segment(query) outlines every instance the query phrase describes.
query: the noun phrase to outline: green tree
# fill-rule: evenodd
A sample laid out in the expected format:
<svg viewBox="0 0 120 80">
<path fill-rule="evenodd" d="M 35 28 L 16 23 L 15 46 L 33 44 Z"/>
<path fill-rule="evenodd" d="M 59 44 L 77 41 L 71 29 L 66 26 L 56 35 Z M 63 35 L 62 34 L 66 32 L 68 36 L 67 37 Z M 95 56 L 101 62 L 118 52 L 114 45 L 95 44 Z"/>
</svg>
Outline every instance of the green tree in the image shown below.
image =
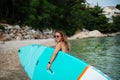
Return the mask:
<svg viewBox="0 0 120 80">
<path fill-rule="evenodd" d="M 14 24 L 27 25 L 31 26 L 36 29 L 40 29 L 41 30 L 47 28 L 51 28 L 60 30 L 61 29 L 65 31 L 69 36 L 74 34 L 74 33 L 78 28 L 80 29 L 85 28 L 89 30 L 92 30 L 97 29 L 104 32 L 108 30 L 103 30 L 108 28 L 107 27 L 108 24 L 107 25 L 107 20 L 104 15 L 101 14 L 102 10 L 99 6 L 95 6 L 94 8 L 85 7 L 87 6 L 84 4 L 86 0 L 50 0 L 14 0 L 8 0 L 10 1 L 5 0 L 1 0 L 0 3 L 0 12 L 1 10 L 0 16 L 0 20 L 3 19 L 7 20 L 9 22 L 7 23 Z M 103 28 L 104 27 L 106 27 L 107 28 Z M 109 29 L 108 31 L 110 31 Z"/>
<path fill-rule="evenodd" d="M 120 16 L 115 16 L 117 17 L 113 17 L 113 21 L 112 32 L 119 32 L 120 30 Z"/>
<path fill-rule="evenodd" d="M 120 10 L 120 4 L 119 4 L 115 6 L 117 7 L 116 8 Z"/>
<path fill-rule="evenodd" d="M 12 21 L 14 21 L 15 15 L 15 1 L 13 0 L 0 0 L 0 20 L 3 20 L 1 19 L 6 20 L 9 18 L 13 18 Z"/>
<path fill-rule="evenodd" d="M 0 30 L 5 31 L 5 30 L 4 26 L 0 24 Z"/>
<path fill-rule="evenodd" d="M 87 7 L 81 14 L 81 18 L 83 21 L 84 28 L 88 29 L 89 30 L 94 30 L 97 29 L 95 30 L 105 31 L 100 27 L 106 24 L 107 22 L 107 17 L 106 19 L 105 15 L 101 14 L 102 13 L 102 9 L 98 6 L 93 7 L 95 8 L 91 8 Z"/>
<path fill-rule="evenodd" d="M 52 19 L 53 17 L 52 21 L 52 25 L 54 25 L 53 27 L 56 29 L 60 29 L 64 30 L 67 34 L 69 36 L 74 34 L 74 33 L 78 28 L 79 26 L 79 28 L 83 26 L 81 22 L 80 16 L 80 12 L 81 14 L 82 10 L 85 10 L 85 5 L 80 3 L 84 3 L 86 1 L 84 0 L 59 0 L 55 1 L 53 0 L 49 2 L 53 3 L 56 7 L 55 12 L 56 13 L 52 15 Z"/>
</svg>

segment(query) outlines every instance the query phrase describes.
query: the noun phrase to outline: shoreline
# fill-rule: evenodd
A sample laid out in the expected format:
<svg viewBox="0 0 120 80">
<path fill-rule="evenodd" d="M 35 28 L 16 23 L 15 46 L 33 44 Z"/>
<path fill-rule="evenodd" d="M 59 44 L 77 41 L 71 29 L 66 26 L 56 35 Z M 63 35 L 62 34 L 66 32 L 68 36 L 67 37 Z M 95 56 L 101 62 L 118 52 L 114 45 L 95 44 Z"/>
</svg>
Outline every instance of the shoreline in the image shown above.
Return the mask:
<svg viewBox="0 0 120 80">
<path fill-rule="evenodd" d="M 104 34 L 98 31 L 99 30 L 95 30 L 93 31 L 89 31 L 79 32 L 74 35 L 68 39 L 80 39 L 89 38 L 93 38 L 106 37 L 112 37 L 120 35 L 120 32 L 113 33 L 109 34 Z"/>
<path fill-rule="evenodd" d="M 19 40 L 5 41 L 4 43 L 0 43 L 0 80 L 11 80 L 9 79 L 14 80 L 29 80 L 29 79 L 23 70 L 21 66 L 18 58 L 17 51 L 20 47 L 32 44 L 37 44 L 41 45 L 50 46 L 50 47 L 55 46 L 55 43 L 53 38 L 48 38 L 50 39 L 41 39 L 25 40 Z M 81 38 L 81 34 L 75 34 L 77 35 L 68 38 L 68 40 L 74 40 L 72 39 L 76 40 L 76 39 L 91 38 L 89 37 L 84 37 L 82 36 Z M 103 37 L 111 37 L 109 36 L 102 36 Z M 100 37 L 100 36 L 96 36 L 96 37 Z M 113 36 L 115 36 L 114 34 Z"/>
<path fill-rule="evenodd" d="M 52 39 L 40 39 L 36 40 L 26 40 L 12 41 L 5 41 L 4 43 L 0 44 L 0 54 L 3 53 L 9 53 L 16 52 L 20 47 L 32 44 L 36 44 L 48 46 L 54 46 L 55 44 L 54 40 Z"/>
<path fill-rule="evenodd" d="M 17 40 L 3 41 L 0 40 L 0 55 L 2 53 L 6 53 L 6 51 L 12 50 L 13 51 L 14 50 L 15 51 L 21 47 L 24 46 L 32 44 L 37 44 L 41 45 L 48 46 L 52 47 L 55 46 L 56 42 L 55 44 L 54 38 L 49 38 L 47 39 L 35 39 L 21 40 Z M 97 38 L 102 37 L 100 38 L 105 37 L 110 37 L 119 36 L 120 34 L 120 32 L 116 33 L 108 34 L 104 34 L 94 31 L 92 33 L 91 31 L 92 35 L 89 33 L 91 32 L 80 32 L 70 37 L 68 37 L 68 40 L 70 40 L 83 39 L 88 38 Z"/>
</svg>

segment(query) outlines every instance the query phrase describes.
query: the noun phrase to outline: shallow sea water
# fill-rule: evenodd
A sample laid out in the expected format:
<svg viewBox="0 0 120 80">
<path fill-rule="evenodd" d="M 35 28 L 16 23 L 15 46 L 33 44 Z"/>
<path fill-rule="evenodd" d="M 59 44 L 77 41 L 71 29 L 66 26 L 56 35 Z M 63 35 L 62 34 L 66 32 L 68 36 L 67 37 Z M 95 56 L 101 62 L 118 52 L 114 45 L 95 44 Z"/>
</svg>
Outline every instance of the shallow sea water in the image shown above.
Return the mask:
<svg viewBox="0 0 120 80">
<path fill-rule="evenodd" d="M 100 70 L 104 73 L 108 75 L 112 80 L 120 80 L 120 36 L 114 36 L 116 37 L 111 37 L 95 38 L 90 38 L 82 39 L 72 40 L 70 41 L 71 47 L 71 51 L 70 53 L 75 56 L 83 60 L 89 64 L 95 67 Z"/>
</svg>

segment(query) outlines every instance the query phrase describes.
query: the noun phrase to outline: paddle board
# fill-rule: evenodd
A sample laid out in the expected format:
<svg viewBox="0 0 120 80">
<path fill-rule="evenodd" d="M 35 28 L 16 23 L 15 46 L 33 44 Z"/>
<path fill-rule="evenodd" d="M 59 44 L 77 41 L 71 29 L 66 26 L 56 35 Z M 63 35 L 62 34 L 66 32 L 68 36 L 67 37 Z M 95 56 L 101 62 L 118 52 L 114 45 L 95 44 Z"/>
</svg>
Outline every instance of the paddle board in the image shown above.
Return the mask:
<svg viewBox="0 0 120 80">
<path fill-rule="evenodd" d="M 53 48 L 36 44 L 32 44 L 30 45 L 24 46 L 19 49 L 18 52 L 18 56 L 21 64 L 24 70 L 27 74 L 30 79 L 31 80 L 112 80 L 109 77 L 94 67 L 93 67 L 89 65 L 85 62 L 84 61 L 77 58 L 67 53 L 65 53 L 61 51 L 59 51 L 56 57 L 51 65 L 50 69 L 48 70 L 46 70 L 46 67 L 54 50 Z"/>
</svg>

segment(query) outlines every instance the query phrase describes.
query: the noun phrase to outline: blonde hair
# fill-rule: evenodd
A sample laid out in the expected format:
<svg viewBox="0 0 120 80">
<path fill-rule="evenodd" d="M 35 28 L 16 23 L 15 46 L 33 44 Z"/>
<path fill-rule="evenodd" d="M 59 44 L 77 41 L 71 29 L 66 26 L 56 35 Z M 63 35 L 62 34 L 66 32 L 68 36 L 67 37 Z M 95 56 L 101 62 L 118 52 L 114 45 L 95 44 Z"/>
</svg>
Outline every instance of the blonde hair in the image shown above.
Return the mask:
<svg viewBox="0 0 120 80">
<path fill-rule="evenodd" d="M 70 50 L 70 43 L 68 43 L 68 39 L 67 36 L 64 31 L 55 31 L 55 33 L 59 33 L 61 35 L 63 43 L 64 41 L 65 43 L 68 47 L 69 52 Z"/>
<path fill-rule="evenodd" d="M 67 45 L 68 43 L 67 35 L 62 31 L 55 31 L 55 33 L 59 33 L 61 35 L 62 39 L 62 41 L 66 43 Z"/>
</svg>

